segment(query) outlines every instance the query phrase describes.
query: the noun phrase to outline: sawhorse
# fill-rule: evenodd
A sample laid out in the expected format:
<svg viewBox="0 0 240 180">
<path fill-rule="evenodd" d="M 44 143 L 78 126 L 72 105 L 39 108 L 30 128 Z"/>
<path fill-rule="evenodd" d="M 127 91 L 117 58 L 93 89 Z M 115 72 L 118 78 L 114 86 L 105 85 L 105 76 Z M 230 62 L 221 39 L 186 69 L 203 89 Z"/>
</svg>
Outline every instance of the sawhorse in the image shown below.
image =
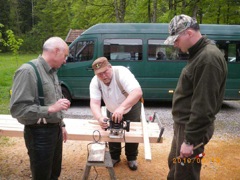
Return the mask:
<svg viewBox="0 0 240 180">
<path fill-rule="evenodd" d="M 115 172 L 114 171 L 112 162 L 111 157 L 109 151 L 105 151 L 105 153 L 104 162 L 87 162 L 85 168 L 82 180 L 87 180 L 89 176 L 90 171 L 92 166 L 102 166 L 107 168 L 109 172 L 110 178 L 112 180 L 116 180 Z"/>
</svg>

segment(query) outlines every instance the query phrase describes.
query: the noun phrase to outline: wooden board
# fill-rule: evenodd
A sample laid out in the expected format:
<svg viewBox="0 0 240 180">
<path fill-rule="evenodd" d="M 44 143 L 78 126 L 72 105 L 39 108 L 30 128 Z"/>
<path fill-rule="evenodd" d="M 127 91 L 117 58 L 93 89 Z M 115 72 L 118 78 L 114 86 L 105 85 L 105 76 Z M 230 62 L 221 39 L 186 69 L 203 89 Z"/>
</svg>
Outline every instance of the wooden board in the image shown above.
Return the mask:
<svg viewBox="0 0 240 180">
<path fill-rule="evenodd" d="M 149 138 L 149 133 L 147 127 L 148 129 L 148 124 L 147 124 L 145 112 L 143 103 L 141 103 L 141 117 L 142 127 L 143 135 L 144 147 L 145 159 L 150 161 L 151 159 L 151 150 Z"/>
<path fill-rule="evenodd" d="M 131 122 L 130 125 L 130 130 L 129 132 L 125 132 L 125 138 L 108 138 L 109 132 L 102 129 L 101 128 L 96 120 L 76 119 L 65 118 L 64 120 L 68 134 L 68 139 L 71 140 L 90 141 L 94 141 L 93 136 L 93 134 L 95 138 L 97 141 L 100 137 L 99 141 L 104 142 L 134 142 L 143 143 L 143 132 L 141 122 Z M 6 136 L 19 137 L 23 137 L 23 131 L 24 125 L 20 124 L 16 119 L 11 117 L 11 115 L 0 115 L 0 135 Z M 146 124 L 150 143 L 157 143 L 158 136 L 160 131 L 158 126 L 157 123 L 148 123 L 150 124 Z M 162 142 L 162 138 L 161 141 L 159 142 Z"/>
</svg>

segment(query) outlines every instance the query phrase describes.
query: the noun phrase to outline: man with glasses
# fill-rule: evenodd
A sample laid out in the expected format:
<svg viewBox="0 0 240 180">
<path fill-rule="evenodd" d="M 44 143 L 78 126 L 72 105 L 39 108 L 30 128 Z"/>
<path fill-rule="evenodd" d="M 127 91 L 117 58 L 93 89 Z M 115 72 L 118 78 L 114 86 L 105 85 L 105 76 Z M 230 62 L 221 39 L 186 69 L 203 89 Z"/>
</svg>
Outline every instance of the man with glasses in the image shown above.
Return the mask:
<svg viewBox="0 0 240 180">
<path fill-rule="evenodd" d="M 167 179 L 181 180 L 186 179 L 200 179 L 201 161 L 201 155 L 203 155 L 204 150 L 204 146 L 208 143 L 212 136 L 214 131 L 214 124 L 215 116 L 219 111 L 221 107 L 223 99 L 227 74 L 227 66 L 223 55 L 219 49 L 207 38 L 202 36 L 200 32 L 200 28 L 196 20 L 186 15 L 181 14 L 174 17 L 169 24 L 169 33 L 170 35 L 165 42 L 165 44 L 172 45 L 176 48 L 179 48 L 182 52 L 189 53 L 189 57 L 187 65 L 183 69 L 180 76 L 173 96 L 172 105 L 173 125 L 174 133 L 171 150 L 168 158 L 169 170 L 170 168 Z M 204 144 L 196 149 L 193 148 L 200 144 Z"/>
<path fill-rule="evenodd" d="M 47 39 L 43 45 L 43 52 L 38 58 L 31 61 L 32 65 L 25 63 L 15 73 L 10 104 L 10 109 L 11 115 L 15 118 L 22 124 L 24 124 L 24 134 L 25 144 L 28 150 L 28 154 L 30 159 L 30 164 L 32 175 L 32 179 L 37 180 L 43 180 L 58 179 L 61 173 L 62 153 L 63 140 L 65 143 L 67 139 L 67 132 L 65 129 L 65 125 L 63 121 L 63 110 L 67 110 L 70 106 L 70 102 L 66 99 L 62 98 L 62 94 L 57 75 L 57 69 L 61 67 L 62 64 L 66 63 L 66 58 L 69 51 L 67 44 L 60 37 L 52 37 Z M 41 78 L 41 85 L 43 93 L 43 99 L 39 98 L 40 95 L 38 82 Z M 35 66 L 36 72 L 34 69 Z M 38 71 L 39 76 L 37 74 Z"/>
<path fill-rule="evenodd" d="M 95 75 L 92 79 L 90 85 L 90 107 L 95 119 L 99 122 L 100 126 L 104 129 L 108 128 L 108 124 L 105 120 L 110 118 L 117 123 L 120 123 L 123 119 L 128 120 L 132 122 L 140 122 L 141 108 L 141 102 L 139 101 L 142 96 L 142 91 L 140 86 L 138 82 L 135 78 L 133 74 L 125 67 L 121 66 L 111 66 L 106 57 L 100 57 L 93 62 L 92 67 L 94 71 Z M 138 143 L 125 143 L 125 154 L 127 158 L 128 162 L 128 167 L 132 170 L 137 170 L 138 165 L 136 160 L 138 153 Z M 120 142 L 109 142 L 109 147 L 112 160 L 113 166 L 119 162 L 120 162 L 121 149 L 122 149 Z M 108 112 L 108 117 L 104 116 L 101 111 L 101 99 L 103 99 Z M 112 114 L 110 117 L 110 113 Z"/>
</svg>

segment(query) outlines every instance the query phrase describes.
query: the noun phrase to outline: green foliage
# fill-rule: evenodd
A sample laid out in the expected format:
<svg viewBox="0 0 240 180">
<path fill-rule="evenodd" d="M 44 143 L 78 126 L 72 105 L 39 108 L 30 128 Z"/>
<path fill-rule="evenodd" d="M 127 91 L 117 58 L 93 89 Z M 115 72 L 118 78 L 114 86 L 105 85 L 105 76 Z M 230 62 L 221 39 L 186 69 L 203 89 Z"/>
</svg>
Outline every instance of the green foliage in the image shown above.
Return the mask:
<svg viewBox="0 0 240 180">
<path fill-rule="evenodd" d="M 0 0 L 1 11 L 0 16 L 1 23 L 5 25 L 2 35 L 4 39 L 6 29 L 11 29 L 17 37 L 21 37 L 24 41 L 20 49 L 21 51 L 34 52 L 41 50 L 42 43 L 48 38 L 52 36 L 59 36 L 65 39 L 70 28 L 71 29 L 86 29 L 95 24 L 109 22 L 114 23 L 118 22 L 135 23 L 144 23 L 148 22 L 167 23 L 172 19 L 174 15 L 183 13 L 192 16 L 196 17 L 199 23 L 210 24 L 240 24 L 240 0 L 36 0 L 27 0 L 23 1 L 13 0 Z M 1 48 L 3 52 L 5 50 Z"/>
<path fill-rule="evenodd" d="M 0 47 L 2 47 L 5 43 L 5 41 L 2 36 L 2 32 L 1 28 L 5 27 L 4 26 L 4 25 L 0 23 Z M 0 53 L 2 51 L 0 48 Z"/>
<path fill-rule="evenodd" d="M 6 42 L 5 40 L 5 46 L 8 46 L 10 48 L 14 55 L 18 54 L 18 51 L 23 42 L 23 40 L 19 38 L 17 40 L 12 30 L 7 30 L 6 33 L 8 38 Z"/>
<path fill-rule="evenodd" d="M 44 38 L 42 39 L 40 39 L 40 37 L 37 33 L 33 32 L 27 32 L 27 33 L 22 36 L 22 37 L 24 41 L 19 51 L 22 51 L 26 53 L 32 53 L 39 54 L 39 53 L 42 49 L 43 44 L 44 42 Z"/>
<path fill-rule="evenodd" d="M 9 47 L 12 52 L 16 55 L 17 54 L 19 49 L 23 42 L 23 40 L 19 38 L 20 39 L 16 39 L 16 38 L 12 30 L 7 30 L 5 33 L 7 34 L 7 38 L 5 40 L 3 37 L 3 33 L 1 29 L 2 27 L 3 29 L 4 25 L 0 23 L 0 45 L 4 46 Z M 2 51 L 0 48 L 0 52 Z"/>
<path fill-rule="evenodd" d="M 32 59 L 36 58 L 38 56 L 35 54 L 30 54 L 28 55 L 24 54 L 20 54 L 17 56 L 18 60 L 18 64 L 16 61 L 16 56 L 12 54 L 0 53 L 0 60 L 1 58 L 0 65 L 0 100 L 1 98 L 0 105 L 0 114 L 9 114 L 9 99 L 10 101 L 9 91 L 11 88 L 14 75 L 15 71 L 24 63 L 29 61 Z"/>
</svg>

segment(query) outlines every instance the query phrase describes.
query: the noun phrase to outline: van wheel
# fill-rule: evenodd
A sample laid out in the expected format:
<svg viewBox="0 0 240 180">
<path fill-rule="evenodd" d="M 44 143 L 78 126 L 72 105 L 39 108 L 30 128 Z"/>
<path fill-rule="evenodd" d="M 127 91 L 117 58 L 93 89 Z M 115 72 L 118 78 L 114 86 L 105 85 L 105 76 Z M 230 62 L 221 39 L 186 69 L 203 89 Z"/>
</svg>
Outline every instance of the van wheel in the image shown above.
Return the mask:
<svg viewBox="0 0 240 180">
<path fill-rule="evenodd" d="M 64 97 L 70 101 L 71 103 L 72 99 L 71 96 L 67 88 L 62 86 L 61 89 L 62 87 L 62 91 L 63 97 Z"/>
</svg>

